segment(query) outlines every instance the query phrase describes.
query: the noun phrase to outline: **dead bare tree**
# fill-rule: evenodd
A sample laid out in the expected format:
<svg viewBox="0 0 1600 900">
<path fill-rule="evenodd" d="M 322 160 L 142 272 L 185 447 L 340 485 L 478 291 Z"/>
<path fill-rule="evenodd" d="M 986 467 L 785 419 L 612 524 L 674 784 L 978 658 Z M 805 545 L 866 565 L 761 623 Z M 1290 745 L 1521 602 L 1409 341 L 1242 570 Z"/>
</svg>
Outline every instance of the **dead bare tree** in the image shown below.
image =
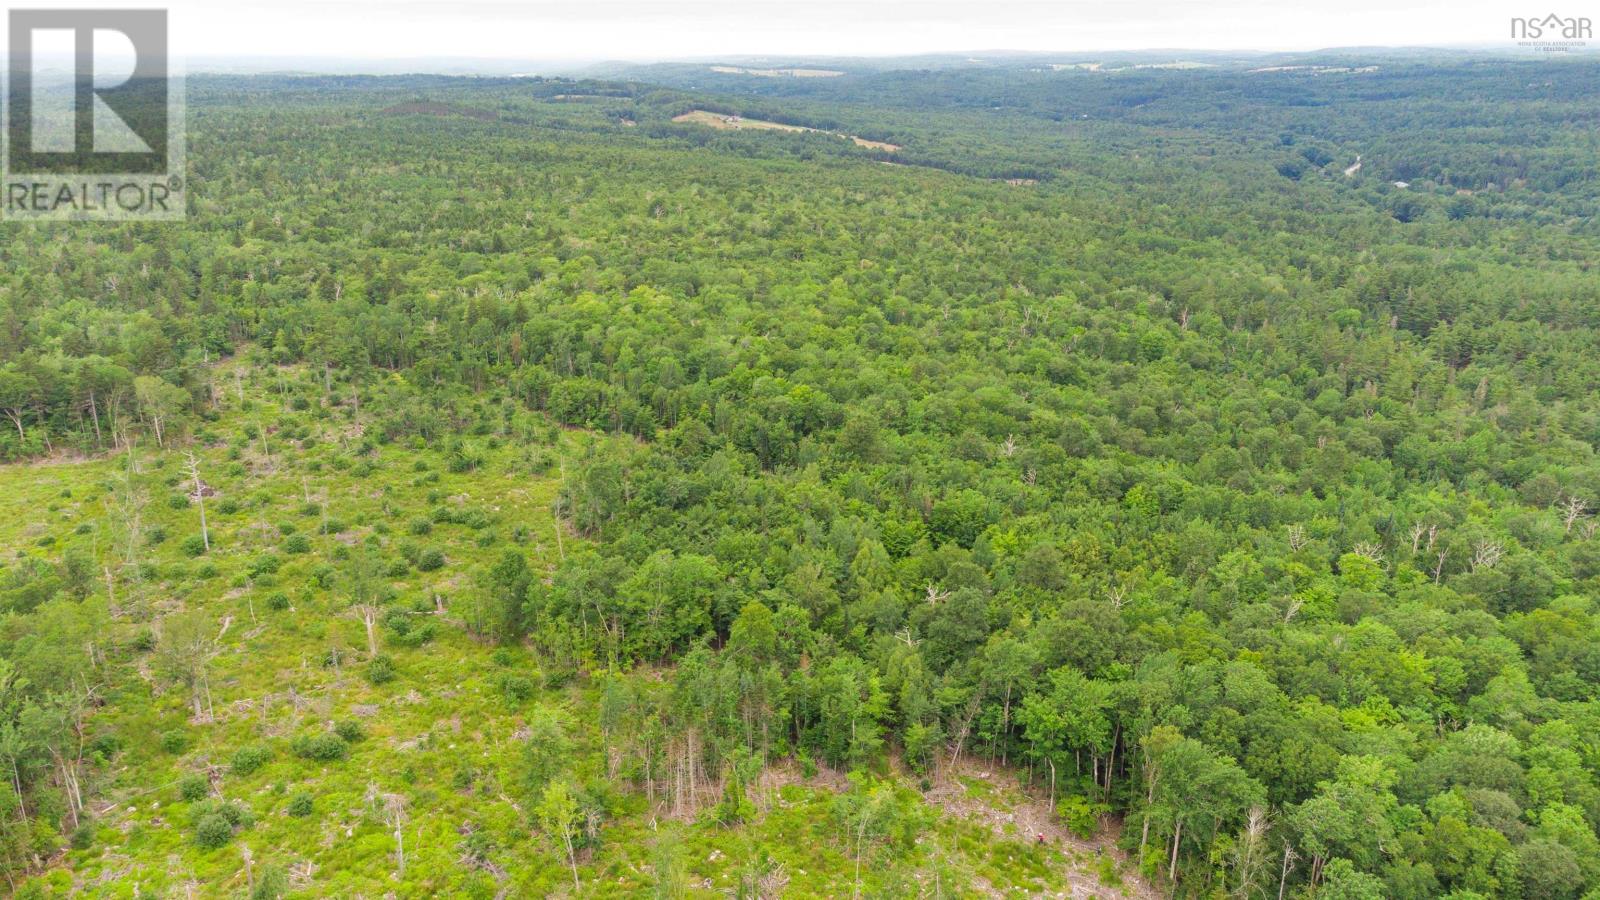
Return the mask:
<svg viewBox="0 0 1600 900">
<path fill-rule="evenodd" d="M 359 603 L 350 607 L 349 614 L 358 620 L 364 625 L 369 655 L 375 657 L 377 653 L 376 625 L 380 610 L 376 604 L 368 603 Z"/>
<path fill-rule="evenodd" d="M 1425 524 L 1419 521 L 1412 526 L 1411 533 L 1411 551 L 1414 556 L 1421 552 L 1432 552 L 1437 541 L 1439 525 L 1435 524 Z M 1427 543 L 1422 542 L 1425 536 Z"/>
<path fill-rule="evenodd" d="M 1411 545 L 1411 553 L 1415 556 L 1419 551 L 1420 543 L 1422 538 L 1427 532 L 1427 526 L 1420 521 L 1413 524 L 1410 531 Z"/>
<path fill-rule="evenodd" d="M 1474 572 L 1480 569 L 1493 569 L 1504 556 L 1504 547 L 1501 542 L 1487 539 L 1483 539 L 1476 544 L 1473 557 L 1470 564 L 1470 570 Z"/>
<path fill-rule="evenodd" d="M 185 455 L 184 472 L 191 479 L 193 486 L 193 497 L 198 505 L 204 549 L 209 552 L 211 548 L 206 517 L 204 497 L 207 489 L 200 476 L 198 459 L 192 450 L 186 450 Z"/>
<path fill-rule="evenodd" d="M 1292 551 L 1298 551 L 1304 547 L 1308 542 L 1308 538 L 1304 527 L 1299 524 L 1292 524 L 1287 527 L 1288 533 L 1288 542 Z"/>
<path fill-rule="evenodd" d="M 1298 597 L 1291 597 L 1285 610 L 1283 620 L 1285 624 L 1290 623 L 1293 619 L 1301 610 L 1305 603 L 1305 599 Z"/>
<path fill-rule="evenodd" d="M 1265 858 L 1267 832 L 1270 826 L 1270 814 L 1264 806 L 1256 805 L 1248 810 L 1246 823 L 1234 849 L 1234 862 L 1238 880 L 1230 895 L 1246 900 L 1253 897 L 1259 889 L 1258 881 Z"/>
<path fill-rule="evenodd" d="M 397 875 L 403 878 L 405 873 L 404 827 L 408 819 L 408 805 L 405 797 L 395 793 L 384 793 L 378 797 L 381 804 L 381 815 L 385 825 L 392 830 L 396 844 Z"/>
<path fill-rule="evenodd" d="M 130 447 L 128 463 L 124 476 L 106 501 L 107 506 L 119 525 L 122 562 L 121 568 L 132 573 L 137 580 L 139 570 L 139 552 L 144 543 L 143 517 L 148 498 L 145 492 L 137 488 L 133 481 L 133 461 Z M 115 575 L 110 566 L 105 566 L 108 596 L 113 595 Z M 115 607 L 114 596 L 110 603 Z"/>
<path fill-rule="evenodd" d="M 1287 875 L 1294 860 L 1298 859 L 1298 855 L 1294 853 L 1292 846 L 1286 842 L 1284 848 L 1284 854 L 1280 874 L 1280 882 L 1278 894 L 1278 900 L 1283 900 L 1285 893 Z"/>
<path fill-rule="evenodd" d="M 1351 547 L 1351 553 L 1380 564 L 1383 562 L 1383 552 L 1380 546 L 1371 542 L 1360 542 Z"/>
<path fill-rule="evenodd" d="M 1570 534 L 1572 529 L 1576 522 L 1589 516 L 1588 507 L 1588 501 L 1574 494 L 1568 496 L 1560 502 L 1559 508 L 1563 519 L 1566 533 Z"/>
</svg>

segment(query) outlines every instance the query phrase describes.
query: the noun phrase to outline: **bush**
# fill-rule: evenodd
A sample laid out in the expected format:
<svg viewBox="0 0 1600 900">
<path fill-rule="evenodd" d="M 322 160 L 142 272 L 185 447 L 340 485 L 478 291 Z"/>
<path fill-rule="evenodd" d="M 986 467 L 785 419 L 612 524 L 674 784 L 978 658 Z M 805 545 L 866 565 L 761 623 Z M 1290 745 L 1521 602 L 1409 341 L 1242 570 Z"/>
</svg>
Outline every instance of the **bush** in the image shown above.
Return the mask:
<svg viewBox="0 0 1600 900">
<path fill-rule="evenodd" d="M 333 566 L 324 563 L 319 565 L 311 572 L 311 581 L 316 587 L 325 589 L 330 587 L 336 575 L 337 571 Z"/>
<path fill-rule="evenodd" d="M 242 748 L 235 753 L 231 763 L 231 773 L 238 776 L 246 776 L 258 770 L 272 759 L 272 752 L 268 747 L 260 745 L 251 745 Z"/>
<path fill-rule="evenodd" d="M 166 731 L 159 737 L 159 746 L 162 751 L 169 754 L 176 755 L 183 753 L 187 746 L 187 737 L 182 731 Z"/>
<path fill-rule="evenodd" d="M 201 848 L 209 850 L 219 848 L 230 842 L 233 835 L 233 828 L 224 816 L 217 814 L 211 814 L 204 817 L 197 823 L 195 836 L 196 842 Z"/>
<path fill-rule="evenodd" d="M 536 686 L 533 680 L 526 676 L 513 673 L 502 673 L 498 679 L 498 685 L 501 692 L 508 704 L 514 705 L 524 702 L 533 696 L 536 690 Z"/>
<path fill-rule="evenodd" d="M 423 536 L 431 533 L 433 526 L 433 522 L 426 518 L 419 517 L 412 520 L 409 525 L 409 531 L 412 535 Z"/>
<path fill-rule="evenodd" d="M 314 810 L 314 798 L 309 792 L 301 791 L 290 797 L 285 810 L 290 816 L 303 818 L 312 814 Z"/>
<path fill-rule="evenodd" d="M 249 571 L 252 578 L 259 578 L 264 575 L 276 573 L 280 567 L 281 563 L 278 557 L 269 553 L 257 557 L 251 562 Z"/>
<path fill-rule="evenodd" d="M 378 655 L 371 660 L 367 667 L 366 678 L 372 685 L 382 685 L 394 680 L 397 674 L 392 660 L 387 655 Z"/>
<path fill-rule="evenodd" d="M 427 621 L 417 625 L 411 625 L 403 632 L 397 632 L 391 636 L 390 641 L 397 646 L 414 648 L 419 647 L 433 639 L 436 634 L 436 625 L 431 621 Z"/>
<path fill-rule="evenodd" d="M 288 894 L 290 887 L 288 875 L 282 866 L 276 865 L 266 865 L 262 870 L 260 875 L 257 879 L 254 891 L 250 895 L 252 900 L 278 900 Z"/>
<path fill-rule="evenodd" d="M 310 540 L 306 535 L 296 533 L 288 536 L 284 543 L 284 548 L 287 553 L 294 554 L 303 554 L 309 552 L 311 548 L 311 544 Z"/>
<path fill-rule="evenodd" d="M 1110 813 L 1110 808 L 1106 804 L 1091 801 L 1082 797 L 1068 796 L 1062 798 L 1057 805 L 1057 812 L 1070 830 L 1079 837 L 1085 839 L 1092 838 L 1098 831 L 1101 816 Z"/>
<path fill-rule="evenodd" d="M 199 535 L 192 535 L 182 541 L 181 549 L 184 554 L 191 557 L 196 557 L 204 554 L 207 550 L 204 538 Z"/>
<path fill-rule="evenodd" d="M 436 571 L 445 565 L 445 558 L 441 551 L 435 548 L 430 548 L 423 551 L 419 556 L 417 563 L 418 570 L 424 572 Z"/>
<path fill-rule="evenodd" d="M 355 743 L 365 739 L 365 732 L 360 723 L 353 720 L 343 720 L 335 725 L 334 731 L 340 738 L 349 743 Z"/>
<path fill-rule="evenodd" d="M 278 591 L 268 595 L 265 602 L 269 610 L 280 611 L 288 609 L 291 606 L 290 599 L 287 594 L 281 591 Z"/>
<path fill-rule="evenodd" d="M 178 788 L 179 794 L 182 800 L 192 802 L 204 799 L 208 795 L 210 788 L 209 780 L 205 777 L 200 775 L 189 775 L 179 781 Z"/>
<path fill-rule="evenodd" d="M 325 732 L 314 735 L 303 735 L 295 739 L 292 746 L 293 752 L 298 756 L 305 759 L 323 761 L 335 761 L 347 758 L 349 750 L 347 741 L 336 733 Z"/>
</svg>

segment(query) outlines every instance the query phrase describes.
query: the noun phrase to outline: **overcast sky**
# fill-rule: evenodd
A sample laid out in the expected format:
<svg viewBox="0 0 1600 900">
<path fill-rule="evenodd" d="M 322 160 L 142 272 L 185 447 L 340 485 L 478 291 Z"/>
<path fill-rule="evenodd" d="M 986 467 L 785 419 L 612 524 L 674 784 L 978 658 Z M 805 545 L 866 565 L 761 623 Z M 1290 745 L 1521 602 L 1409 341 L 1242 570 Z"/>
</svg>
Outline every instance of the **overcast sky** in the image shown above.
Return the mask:
<svg viewBox="0 0 1600 900">
<path fill-rule="evenodd" d="M 1505 43 L 1511 15 L 1592 14 L 1592 0 L 1454 0 L 1448 3 L 1413 0 L 1132 0 L 602 0 L 172 0 L 147 0 L 133 5 L 169 7 L 176 46 L 186 55 L 375 58 L 472 57 L 507 59 L 652 59 L 753 54 L 881 55 L 991 49 L 1080 51 L 1161 48 L 1300 50 L 1339 46 L 1398 46 Z"/>
</svg>

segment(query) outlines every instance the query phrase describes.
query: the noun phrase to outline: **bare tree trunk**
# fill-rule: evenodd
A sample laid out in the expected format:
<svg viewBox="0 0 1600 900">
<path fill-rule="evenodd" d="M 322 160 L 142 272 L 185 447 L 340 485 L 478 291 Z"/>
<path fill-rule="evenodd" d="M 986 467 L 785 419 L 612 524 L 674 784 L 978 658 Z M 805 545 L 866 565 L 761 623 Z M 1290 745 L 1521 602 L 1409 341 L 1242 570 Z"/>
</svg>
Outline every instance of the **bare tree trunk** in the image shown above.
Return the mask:
<svg viewBox="0 0 1600 900">
<path fill-rule="evenodd" d="M 581 890 L 581 886 L 575 860 L 575 851 L 572 839 L 570 825 L 563 828 L 562 837 L 573 880 L 575 892 Z"/>
<path fill-rule="evenodd" d="M 1056 780 L 1056 769 L 1053 759 L 1047 757 L 1047 761 L 1049 765 L 1050 771 L 1049 807 L 1053 812 L 1055 808 L 1054 799 Z"/>
<path fill-rule="evenodd" d="M 96 443 L 98 447 L 103 443 L 102 436 L 98 414 L 95 394 L 91 391 L 89 395 L 89 403 L 96 435 Z"/>
<path fill-rule="evenodd" d="M 1292 855 L 1292 850 L 1290 845 L 1286 841 L 1285 845 L 1284 854 L 1280 875 L 1280 884 L 1278 894 L 1278 900 L 1283 900 L 1285 894 L 1287 871 L 1288 873 Z"/>
<path fill-rule="evenodd" d="M 25 822 L 28 815 L 22 790 L 20 783 L 20 773 L 17 761 L 14 757 L 11 762 L 14 789 L 18 800 L 19 811 L 23 821 Z"/>
<path fill-rule="evenodd" d="M 192 451 L 186 451 L 186 471 L 191 477 L 194 487 L 195 497 L 199 510 L 202 532 L 203 544 L 207 553 L 211 549 L 204 502 L 204 486 L 199 475 L 198 460 Z"/>
<path fill-rule="evenodd" d="M 1178 857 L 1181 838 L 1182 822 L 1180 818 L 1175 824 L 1175 830 L 1169 868 L 1169 879 L 1175 884 L 1177 876 L 1177 871 Z"/>
<path fill-rule="evenodd" d="M 1116 752 L 1120 737 L 1120 725 L 1113 733 L 1113 739 L 1105 772 L 1105 801 L 1110 803 L 1113 783 L 1113 773 L 1116 760 Z"/>
<path fill-rule="evenodd" d="M 1150 823 L 1150 808 L 1153 804 L 1154 791 L 1156 782 L 1156 775 L 1150 768 L 1148 749 L 1146 749 L 1147 802 L 1143 817 L 1143 822 L 1140 847 L 1140 855 L 1141 865 L 1147 845 Z"/>
</svg>

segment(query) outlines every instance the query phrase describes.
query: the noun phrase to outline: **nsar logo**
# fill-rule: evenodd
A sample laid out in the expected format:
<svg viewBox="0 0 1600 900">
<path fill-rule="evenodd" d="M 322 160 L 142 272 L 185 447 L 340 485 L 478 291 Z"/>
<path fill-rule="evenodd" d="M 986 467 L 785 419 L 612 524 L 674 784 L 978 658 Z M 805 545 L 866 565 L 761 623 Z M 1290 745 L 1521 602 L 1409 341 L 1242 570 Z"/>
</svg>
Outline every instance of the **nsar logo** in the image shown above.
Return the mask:
<svg viewBox="0 0 1600 900">
<path fill-rule="evenodd" d="M 1587 17 L 1564 17 L 1553 13 L 1543 17 L 1511 18 L 1511 39 L 1518 41 L 1519 45 L 1547 51 L 1562 52 L 1586 46 L 1585 41 L 1592 38 L 1592 21 Z"/>
</svg>

